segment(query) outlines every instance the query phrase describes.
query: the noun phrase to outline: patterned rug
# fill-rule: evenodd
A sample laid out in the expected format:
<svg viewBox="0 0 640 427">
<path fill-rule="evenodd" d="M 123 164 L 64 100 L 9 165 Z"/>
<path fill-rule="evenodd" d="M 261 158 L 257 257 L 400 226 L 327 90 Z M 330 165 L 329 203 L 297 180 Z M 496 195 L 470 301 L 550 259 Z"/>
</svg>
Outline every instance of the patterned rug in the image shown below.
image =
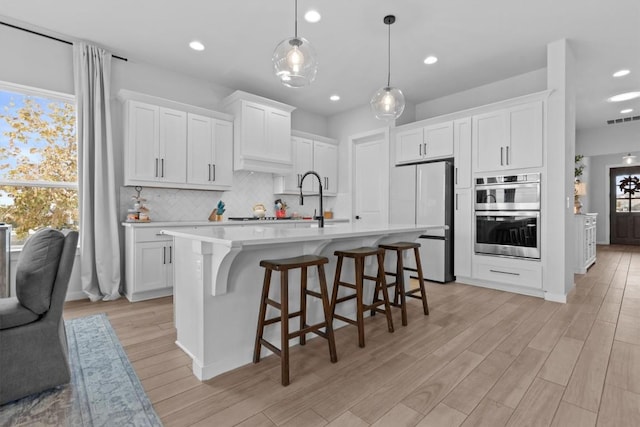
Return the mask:
<svg viewBox="0 0 640 427">
<path fill-rule="evenodd" d="M 65 322 L 69 347 L 69 354 L 71 369 L 71 380 L 70 384 L 12 402 L 0 407 L 0 426 L 113 426 L 163 426 L 145 393 L 122 347 L 105 314 L 99 314 L 71 320 Z"/>
</svg>

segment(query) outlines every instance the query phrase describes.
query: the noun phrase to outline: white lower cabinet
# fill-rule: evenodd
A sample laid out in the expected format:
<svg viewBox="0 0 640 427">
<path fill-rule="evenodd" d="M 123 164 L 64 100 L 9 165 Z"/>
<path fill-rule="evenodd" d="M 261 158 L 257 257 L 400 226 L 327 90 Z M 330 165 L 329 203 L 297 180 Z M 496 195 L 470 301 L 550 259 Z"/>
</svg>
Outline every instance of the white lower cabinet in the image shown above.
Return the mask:
<svg viewBox="0 0 640 427">
<path fill-rule="evenodd" d="M 454 275 L 457 277 L 471 277 L 472 273 L 473 223 L 473 208 L 472 189 L 457 189 L 455 193 L 454 208 Z"/>
<path fill-rule="evenodd" d="M 496 288 L 515 292 L 542 296 L 542 269 L 540 261 L 523 260 L 499 257 L 475 255 L 473 262 L 473 278 L 482 282 L 491 283 Z"/>
<path fill-rule="evenodd" d="M 587 270 L 596 260 L 596 233 L 597 213 L 584 214 L 574 215 L 574 235 L 575 273 L 581 274 L 585 274 Z"/>
<path fill-rule="evenodd" d="M 125 227 L 125 281 L 124 292 L 126 297 L 132 302 L 172 295 L 173 291 L 173 262 L 174 258 L 172 237 L 160 234 L 161 230 L 168 227 L 132 227 Z"/>
</svg>

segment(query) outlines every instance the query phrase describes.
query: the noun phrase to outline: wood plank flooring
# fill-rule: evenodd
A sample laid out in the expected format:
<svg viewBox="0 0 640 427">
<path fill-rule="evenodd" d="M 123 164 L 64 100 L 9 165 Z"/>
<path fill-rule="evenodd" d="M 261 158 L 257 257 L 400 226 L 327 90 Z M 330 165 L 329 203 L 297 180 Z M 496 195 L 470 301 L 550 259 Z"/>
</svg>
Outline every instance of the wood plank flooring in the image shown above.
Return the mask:
<svg viewBox="0 0 640 427">
<path fill-rule="evenodd" d="M 566 304 L 455 283 L 427 285 L 431 316 L 423 316 L 420 301 L 409 299 L 409 326 L 401 327 L 399 310 L 394 312 L 395 334 L 388 333 L 383 315 L 366 319 L 367 348 L 358 348 L 356 327 L 349 326 L 336 330 L 338 364 L 330 364 L 325 339 L 312 339 L 304 347 L 296 346 L 291 349 L 291 385 L 285 388 L 280 385 L 279 359 L 273 356 L 202 383 L 191 374 L 191 360 L 176 346 L 171 297 L 130 304 L 124 298 L 113 302 L 91 303 L 84 301 L 66 303 L 64 315 L 67 319 L 99 312 L 106 312 L 159 416 L 166 426 L 468 426 L 640 426 L 640 246 L 598 246 L 597 263 L 584 275 L 576 275 L 576 285 Z"/>
</svg>

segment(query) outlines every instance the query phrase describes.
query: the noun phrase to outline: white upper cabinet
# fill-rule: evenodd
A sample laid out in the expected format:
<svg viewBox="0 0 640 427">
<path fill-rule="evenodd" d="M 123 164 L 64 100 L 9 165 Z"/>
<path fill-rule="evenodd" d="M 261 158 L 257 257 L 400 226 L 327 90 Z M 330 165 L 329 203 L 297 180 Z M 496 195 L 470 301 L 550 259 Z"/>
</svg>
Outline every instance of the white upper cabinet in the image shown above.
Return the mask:
<svg viewBox="0 0 640 427">
<path fill-rule="evenodd" d="M 338 147 L 334 144 L 318 141 L 314 141 L 314 170 L 320 175 L 322 182 L 324 195 L 337 195 L 338 155 Z M 314 186 L 315 192 L 319 190 L 314 182 Z"/>
<path fill-rule="evenodd" d="M 234 115 L 234 170 L 247 170 L 272 173 L 291 173 L 293 165 L 291 134 L 291 113 L 294 107 L 244 92 L 236 91 L 224 100 L 225 108 Z"/>
<path fill-rule="evenodd" d="M 297 132 L 292 138 L 293 172 L 288 174 L 274 177 L 274 194 L 299 194 L 300 181 L 305 172 L 316 171 L 320 176 L 323 188 L 323 195 L 333 196 L 337 194 L 338 158 L 338 148 L 335 141 L 303 132 Z M 306 194 L 319 191 L 318 182 L 315 177 L 309 177 L 304 180 L 303 190 Z"/>
<path fill-rule="evenodd" d="M 541 167 L 543 155 L 543 101 L 535 101 L 529 103 L 478 115 L 473 117 L 473 144 L 476 160 L 476 171 L 480 172 L 513 169 Z"/>
<path fill-rule="evenodd" d="M 232 184 L 233 173 L 232 164 L 233 125 L 231 122 L 189 113 L 187 118 L 188 130 L 188 170 L 187 183 L 203 188 L 220 190 L 230 188 Z"/>
<path fill-rule="evenodd" d="M 453 121 L 454 139 L 454 181 L 456 188 L 470 188 L 472 180 L 472 159 L 471 155 L 472 133 L 471 118 L 469 117 Z"/>
<path fill-rule="evenodd" d="M 452 157 L 454 151 L 453 128 L 453 121 L 445 122 L 420 128 L 403 130 L 396 133 L 396 164 L 403 164 L 436 159 Z"/>
<path fill-rule="evenodd" d="M 125 133 L 127 140 L 127 146 L 125 160 L 125 185 L 149 185 L 184 184 L 186 180 L 186 112 L 166 108 L 135 101 L 127 101 L 127 107 Z"/>
<path fill-rule="evenodd" d="M 154 187 L 196 189 L 229 190 L 232 184 L 233 128 L 232 116 L 143 94 L 122 90 L 119 95 L 125 101 L 125 116 L 124 185 L 136 185 Z"/>
</svg>

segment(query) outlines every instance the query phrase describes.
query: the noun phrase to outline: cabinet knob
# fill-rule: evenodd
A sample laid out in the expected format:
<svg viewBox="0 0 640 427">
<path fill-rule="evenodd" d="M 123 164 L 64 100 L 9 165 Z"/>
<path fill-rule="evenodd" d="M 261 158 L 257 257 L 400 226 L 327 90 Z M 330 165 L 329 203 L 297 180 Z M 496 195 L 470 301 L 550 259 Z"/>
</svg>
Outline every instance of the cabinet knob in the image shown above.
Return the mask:
<svg viewBox="0 0 640 427">
<path fill-rule="evenodd" d="M 360 220 L 362 218 L 358 215 L 356 215 L 355 218 L 356 220 Z"/>
</svg>

